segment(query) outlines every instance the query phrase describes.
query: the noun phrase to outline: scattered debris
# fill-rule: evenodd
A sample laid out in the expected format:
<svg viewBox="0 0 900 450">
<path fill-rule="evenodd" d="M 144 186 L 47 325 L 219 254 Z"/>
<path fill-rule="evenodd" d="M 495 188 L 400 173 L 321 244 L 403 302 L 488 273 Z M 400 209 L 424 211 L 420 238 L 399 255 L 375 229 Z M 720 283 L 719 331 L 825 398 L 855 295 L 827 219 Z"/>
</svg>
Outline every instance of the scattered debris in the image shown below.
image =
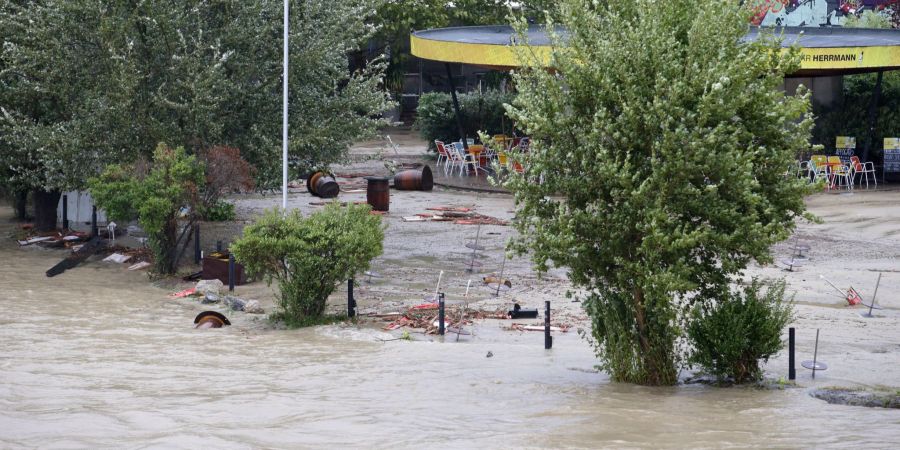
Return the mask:
<svg viewBox="0 0 900 450">
<path fill-rule="evenodd" d="M 542 324 L 538 325 L 532 325 L 517 323 L 512 323 L 508 329 L 518 331 L 544 331 L 546 327 Z M 549 331 L 567 332 L 571 326 L 567 324 L 561 324 L 557 326 L 551 326 Z"/>
<path fill-rule="evenodd" d="M 221 299 L 218 295 L 211 292 L 207 292 L 201 300 L 202 305 L 203 304 L 213 304 L 218 303 L 222 300 Z"/>
<path fill-rule="evenodd" d="M 134 264 L 128 267 L 128 270 L 131 271 L 140 270 L 148 267 L 152 264 L 151 263 L 146 261 L 142 261 Z"/>
<path fill-rule="evenodd" d="M 62 261 L 54 266 L 46 272 L 46 277 L 52 277 L 60 274 L 67 270 L 75 267 L 92 255 L 96 253 L 103 241 L 98 235 L 86 243 L 77 247 L 72 254 L 68 256 Z"/>
<path fill-rule="evenodd" d="M 488 351 L 486 355 L 487 358 L 490 358 L 494 356 L 492 352 L 493 351 Z"/>
<path fill-rule="evenodd" d="M 505 278 L 502 278 L 494 276 L 487 276 L 483 278 L 483 284 L 490 284 L 496 286 L 497 282 L 508 287 L 508 288 L 512 288 L 512 284 L 510 280 Z"/>
<path fill-rule="evenodd" d="M 387 331 L 394 330 L 405 327 L 423 329 L 426 334 L 438 334 L 438 303 L 424 303 L 410 307 L 405 313 L 372 315 L 391 322 L 382 328 Z M 499 319 L 506 319 L 506 312 L 501 309 L 493 311 L 481 310 L 476 310 L 465 308 L 461 305 L 447 306 L 445 308 L 445 329 L 452 333 L 467 334 L 460 330 L 465 325 L 471 324 L 473 320 L 490 318 Z"/>
<path fill-rule="evenodd" d="M 103 259 L 104 262 L 108 262 L 123 263 L 131 259 L 131 256 L 118 253 L 114 253 Z"/>
<path fill-rule="evenodd" d="M 20 246 L 24 246 L 29 245 L 40 242 L 47 241 L 53 239 L 53 237 L 49 236 L 44 236 L 40 237 L 34 237 L 29 239 L 23 240 L 19 240 L 17 241 Z"/>
<path fill-rule="evenodd" d="M 457 207 L 442 206 L 438 207 L 425 208 L 429 211 L 436 211 L 436 213 L 420 213 L 415 216 L 409 216 L 403 217 L 403 220 L 408 222 L 417 221 L 451 221 L 455 224 L 466 225 L 498 225 L 503 226 L 508 225 L 507 221 L 493 217 L 475 213 L 473 208 L 463 207 Z"/>
<path fill-rule="evenodd" d="M 197 292 L 196 288 L 190 288 L 169 295 L 170 298 L 182 298 L 190 296 L 195 295 Z"/>
</svg>

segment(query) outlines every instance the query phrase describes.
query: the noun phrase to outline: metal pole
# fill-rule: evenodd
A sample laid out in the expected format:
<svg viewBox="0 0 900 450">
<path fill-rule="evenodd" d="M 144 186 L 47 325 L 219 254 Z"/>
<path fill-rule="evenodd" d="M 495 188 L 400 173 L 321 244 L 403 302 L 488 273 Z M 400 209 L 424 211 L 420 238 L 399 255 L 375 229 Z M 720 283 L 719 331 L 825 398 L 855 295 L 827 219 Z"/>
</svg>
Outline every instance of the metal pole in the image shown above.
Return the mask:
<svg viewBox="0 0 900 450">
<path fill-rule="evenodd" d="M 875 138 L 875 134 L 877 122 L 878 110 L 877 106 L 881 92 L 883 75 L 883 71 L 878 71 L 876 82 L 873 92 L 872 98 L 870 102 L 868 114 L 869 131 L 862 157 L 862 161 L 865 162 L 869 161 L 869 153 L 873 142 Z"/>
<path fill-rule="evenodd" d="M 789 330 L 789 367 L 788 380 L 795 380 L 796 376 L 795 363 L 795 328 L 791 327 Z"/>
<path fill-rule="evenodd" d="M 91 228 L 91 237 L 95 237 L 99 235 L 97 224 L 97 210 L 96 205 L 92 205 Z"/>
<path fill-rule="evenodd" d="M 444 293 L 440 293 L 438 297 L 439 308 L 438 315 L 438 323 L 439 321 L 438 330 L 438 334 L 442 336 L 445 334 L 444 317 L 445 319 L 445 308 Z"/>
<path fill-rule="evenodd" d="M 216 243 L 216 251 L 218 252 L 222 252 L 222 242 L 221 240 L 217 240 Z"/>
<path fill-rule="evenodd" d="M 354 298 L 353 291 L 354 280 L 352 278 L 348 280 L 348 317 L 353 318 L 356 314 L 355 310 L 356 308 L 356 303 Z"/>
<path fill-rule="evenodd" d="M 870 317 L 872 316 L 872 312 L 875 302 L 879 285 L 880 285 L 881 274 L 880 272 L 877 280 L 876 285 L 871 302 L 869 306 L 868 316 Z"/>
<path fill-rule="evenodd" d="M 68 209 L 68 199 L 66 193 L 62 197 L 62 220 L 63 230 L 69 230 Z"/>
<path fill-rule="evenodd" d="M 232 292 L 234 291 L 235 281 L 235 259 L 233 254 L 229 253 L 228 279 L 229 285 L 229 291 Z"/>
<path fill-rule="evenodd" d="M 819 329 L 817 329 L 815 345 L 814 353 L 814 357 L 812 367 L 812 377 L 814 380 L 815 376 L 815 373 L 817 365 L 817 351 L 819 336 Z"/>
<path fill-rule="evenodd" d="M 500 275 L 497 282 L 497 288 L 495 294 L 495 296 L 499 296 L 500 288 L 501 284 L 503 284 L 503 277 L 505 269 L 506 258 L 506 254 L 504 250 L 504 258 L 501 266 L 501 270 Z"/>
<path fill-rule="evenodd" d="M 544 338 L 545 336 L 544 345 L 545 349 L 552 349 L 552 337 L 550 333 L 550 328 L 551 318 L 550 313 L 551 309 L 551 305 L 550 301 L 545 301 L 545 309 Z"/>
<path fill-rule="evenodd" d="M 450 63 L 445 63 L 446 72 L 447 72 L 451 96 L 457 124 L 460 135 L 461 142 L 465 150 L 468 150 L 468 145 L 466 140 L 466 136 L 461 116 L 459 103 L 458 101 Z"/>
<path fill-rule="evenodd" d="M 199 264 L 202 258 L 201 256 L 200 233 L 200 228 L 199 224 L 195 224 L 194 237 L 195 242 L 194 245 L 194 254 L 195 264 Z"/>
<path fill-rule="evenodd" d="M 282 188 L 282 206 L 283 214 L 286 214 L 287 208 L 288 184 L 288 82 L 289 78 L 288 71 L 289 41 L 289 0 L 283 0 L 284 13 L 283 14 L 283 106 L 282 161 L 283 167 L 282 173 L 283 177 Z"/>
</svg>

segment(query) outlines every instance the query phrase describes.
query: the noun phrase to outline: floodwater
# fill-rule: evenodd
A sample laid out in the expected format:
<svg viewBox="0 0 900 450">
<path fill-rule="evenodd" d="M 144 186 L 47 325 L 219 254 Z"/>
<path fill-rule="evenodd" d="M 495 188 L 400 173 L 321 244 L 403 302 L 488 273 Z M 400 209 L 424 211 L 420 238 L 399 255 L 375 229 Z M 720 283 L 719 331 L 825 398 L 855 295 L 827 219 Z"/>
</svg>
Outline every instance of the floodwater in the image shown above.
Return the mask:
<svg viewBox="0 0 900 450">
<path fill-rule="evenodd" d="M 592 368 L 596 361 L 589 346 L 574 333 L 556 336 L 553 350 L 544 351 L 542 333 L 520 334 L 501 331 L 496 324 L 481 324 L 474 337 L 436 341 L 379 341 L 393 336 L 374 329 L 331 326 L 293 331 L 267 330 L 263 320 L 236 314 L 233 326 L 214 330 L 193 330 L 191 321 L 202 306 L 166 298 L 167 290 L 150 285 L 144 275 L 94 261 L 49 280 L 43 274 L 63 253 L 35 248 L 20 249 L 7 237 L 9 209 L 0 209 L 0 281 L 3 309 L 0 324 L 0 448 L 168 448 L 427 447 L 615 447 L 766 447 L 886 448 L 900 446 L 900 411 L 830 405 L 810 397 L 805 387 L 784 390 L 722 389 L 696 385 L 654 389 L 613 383 Z M 800 384 L 808 382 L 808 374 L 801 373 Z"/>
</svg>

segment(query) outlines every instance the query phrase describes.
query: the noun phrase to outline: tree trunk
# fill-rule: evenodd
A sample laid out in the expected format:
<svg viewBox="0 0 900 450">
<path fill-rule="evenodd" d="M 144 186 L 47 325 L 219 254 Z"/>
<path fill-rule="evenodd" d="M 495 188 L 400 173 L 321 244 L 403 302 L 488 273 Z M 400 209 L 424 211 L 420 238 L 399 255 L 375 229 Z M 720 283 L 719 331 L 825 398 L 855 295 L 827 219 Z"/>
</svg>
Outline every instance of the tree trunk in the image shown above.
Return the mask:
<svg viewBox="0 0 900 450">
<path fill-rule="evenodd" d="M 176 271 L 175 257 L 177 256 L 177 220 L 171 219 L 165 223 L 164 228 L 158 235 L 160 240 L 155 244 L 159 247 L 159 252 L 156 256 L 157 260 L 155 264 L 157 271 L 161 274 L 174 274 Z"/>
<path fill-rule="evenodd" d="M 26 221 L 28 220 L 27 209 L 27 198 L 28 190 L 16 190 L 13 194 L 13 204 L 15 212 L 15 217 L 17 220 Z"/>
<path fill-rule="evenodd" d="M 54 191 L 48 192 L 41 190 L 34 190 L 33 197 L 35 211 L 34 230 L 42 232 L 57 230 L 57 208 L 61 194 L 59 191 Z"/>
</svg>

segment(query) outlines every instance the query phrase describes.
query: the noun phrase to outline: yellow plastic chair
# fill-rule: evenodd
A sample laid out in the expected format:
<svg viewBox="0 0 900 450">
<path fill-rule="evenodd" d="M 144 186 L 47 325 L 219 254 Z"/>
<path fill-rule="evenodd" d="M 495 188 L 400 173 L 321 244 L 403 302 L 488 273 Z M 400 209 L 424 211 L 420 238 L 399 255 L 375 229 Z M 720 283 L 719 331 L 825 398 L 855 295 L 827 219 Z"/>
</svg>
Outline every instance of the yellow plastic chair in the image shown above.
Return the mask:
<svg viewBox="0 0 900 450">
<path fill-rule="evenodd" d="M 848 189 L 852 189 L 851 171 L 849 167 L 843 163 L 839 156 L 829 156 L 827 160 L 829 164 L 831 175 L 831 187 L 840 186 L 842 185 Z"/>
</svg>

